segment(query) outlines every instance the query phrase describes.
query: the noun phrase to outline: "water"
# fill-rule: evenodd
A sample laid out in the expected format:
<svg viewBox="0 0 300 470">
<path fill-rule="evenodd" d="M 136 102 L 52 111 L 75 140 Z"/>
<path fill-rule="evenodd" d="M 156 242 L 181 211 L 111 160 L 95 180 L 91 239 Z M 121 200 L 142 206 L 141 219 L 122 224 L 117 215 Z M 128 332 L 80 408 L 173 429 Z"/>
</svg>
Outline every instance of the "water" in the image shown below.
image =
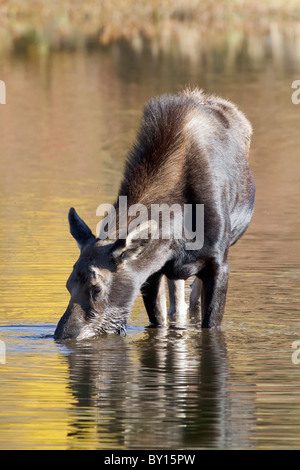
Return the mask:
<svg viewBox="0 0 300 470">
<path fill-rule="evenodd" d="M 233 58 L 228 49 L 192 51 L 187 57 L 175 50 L 153 54 L 149 48 L 136 51 L 125 44 L 100 50 L 55 53 L 39 57 L 29 52 L 1 59 L 0 78 L 7 83 L 6 106 L 0 106 L 1 182 L 0 267 L 0 339 L 5 346 L 5 363 L 0 363 L 0 449 L 111 449 L 294 448 L 300 448 L 300 366 L 292 362 L 292 342 L 300 339 L 299 306 L 300 255 L 299 244 L 299 106 L 293 105 L 291 83 L 300 77 L 300 60 L 291 47 L 272 48 L 268 42 L 264 53 L 255 54 L 252 37 L 252 49 L 242 50 Z M 87 342 L 59 345 L 53 339 L 54 328 L 69 301 L 65 283 L 78 254 L 76 243 L 69 234 L 67 212 L 72 205 L 94 230 L 97 224 L 96 207 L 103 202 L 113 202 L 121 179 L 125 155 L 134 139 L 145 101 L 158 93 L 177 91 L 188 83 L 233 100 L 247 115 L 255 128 L 250 159 L 257 186 L 255 213 L 249 231 L 230 253 L 231 274 L 226 312 L 221 331 L 201 331 L 197 319 L 189 318 L 184 329 L 149 329 L 141 298 L 135 302 L 127 337 L 110 336 Z"/>
</svg>

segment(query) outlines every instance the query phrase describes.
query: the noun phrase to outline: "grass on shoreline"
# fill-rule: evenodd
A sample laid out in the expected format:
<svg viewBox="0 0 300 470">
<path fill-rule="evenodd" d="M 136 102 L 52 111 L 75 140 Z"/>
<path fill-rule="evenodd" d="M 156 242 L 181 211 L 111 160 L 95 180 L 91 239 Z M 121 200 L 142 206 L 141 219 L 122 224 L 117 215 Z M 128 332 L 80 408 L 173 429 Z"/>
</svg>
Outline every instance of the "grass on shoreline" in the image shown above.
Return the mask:
<svg viewBox="0 0 300 470">
<path fill-rule="evenodd" d="M 300 0 L 218 0 L 155 0 L 86 0 L 82 2 L 78 0 L 0 0 L 0 51 L 7 49 L 13 50 L 16 43 L 28 40 L 32 42 L 43 44 L 46 49 L 60 48 L 65 45 L 71 45 L 85 44 L 89 42 L 97 42 L 105 45 L 123 38 L 130 39 L 142 35 L 150 39 L 168 30 L 179 28 L 183 24 L 193 27 L 203 34 L 216 33 L 231 29 L 247 31 L 266 30 L 271 22 L 300 24 Z"/>
</svg>

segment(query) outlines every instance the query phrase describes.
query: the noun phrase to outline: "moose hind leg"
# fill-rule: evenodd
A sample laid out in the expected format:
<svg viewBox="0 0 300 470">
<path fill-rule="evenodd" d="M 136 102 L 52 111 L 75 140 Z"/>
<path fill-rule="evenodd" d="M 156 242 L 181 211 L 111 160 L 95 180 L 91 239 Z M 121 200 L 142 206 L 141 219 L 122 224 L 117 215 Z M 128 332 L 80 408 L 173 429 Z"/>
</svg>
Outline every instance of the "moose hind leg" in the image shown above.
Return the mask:
<svg viewBox="0 0 300 470">
<path fill-rule="evenodd" d="M 201 299 L 202 281 L 197 277 L 196 276 L 191 286 L 192 290 L 191 294 L 190 295 L 189 310 L 192 312 L 201 313 Z"/>
<path fill-rule="evenodd" d="M 224 314 L 228 284 L 229 272 L 229 266 L 227 262 L 220 263 L 213 261 L 205 268 L 201 274 L 201 278 L 203 283 L 201 298 L 202 324 L 202 328 L 210 328 L 220 326 Z"/>
<path fill-rule="evenodd" d="M 170 305 L 169 307 L 168 316 L 170 321 L 174 321 L 176 323 L 181 323 L 185 320 L 187 308 L 187 305 L 185 301 L 185 280 L 173 280 L 167 279 L 168 284 Z"/>
</svg>

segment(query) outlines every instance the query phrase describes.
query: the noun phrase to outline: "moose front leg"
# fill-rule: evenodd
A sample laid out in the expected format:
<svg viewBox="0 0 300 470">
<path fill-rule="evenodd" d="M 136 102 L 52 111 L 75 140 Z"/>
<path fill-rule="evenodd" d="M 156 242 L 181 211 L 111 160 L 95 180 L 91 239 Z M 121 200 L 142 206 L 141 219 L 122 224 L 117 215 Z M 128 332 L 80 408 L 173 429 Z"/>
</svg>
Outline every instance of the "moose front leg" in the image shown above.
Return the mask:
<svg viewBox="0 0 300 470">
<path fill-rule="evenodd" d="M 149 318 L 150 326 L 163 326 L 167 324 L 167 310 L 166 301 L 165 280 L 165 276 L 155 273 L 154 275 L 150 276 L 142 287 L 141 291 L 146 310 Z"/>
<path fill-rule="evenodd" d="M 221 264 L 217 262 L 213 261 L 205 268 L 201 274 L 202 285 L 201 300 L 202 322 L 202 328 L 210 328 L 220 326 L 224 314 L 229 274 L 229 266 L 227 261 Z"/>
</svg>

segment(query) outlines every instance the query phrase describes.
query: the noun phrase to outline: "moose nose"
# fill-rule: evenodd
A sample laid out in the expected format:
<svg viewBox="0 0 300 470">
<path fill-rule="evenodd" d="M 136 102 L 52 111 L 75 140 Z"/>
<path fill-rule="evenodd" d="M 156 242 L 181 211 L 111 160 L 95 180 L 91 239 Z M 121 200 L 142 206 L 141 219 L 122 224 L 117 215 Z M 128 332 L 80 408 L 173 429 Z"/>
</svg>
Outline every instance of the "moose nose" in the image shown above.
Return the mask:
<svg viewBox="0 0 300 470">
<path fill-rule="evenodd" d="M 68 307 L 68 308 L 62 317 L 59 321 L 54 334 L 54 340 L 63 340 L 70 339 L 78 337 L 83 327 L 81 319 L 80 320 L 81 315 L 79 315 L 78 308 L 72 309 Z"/>
</svg>

